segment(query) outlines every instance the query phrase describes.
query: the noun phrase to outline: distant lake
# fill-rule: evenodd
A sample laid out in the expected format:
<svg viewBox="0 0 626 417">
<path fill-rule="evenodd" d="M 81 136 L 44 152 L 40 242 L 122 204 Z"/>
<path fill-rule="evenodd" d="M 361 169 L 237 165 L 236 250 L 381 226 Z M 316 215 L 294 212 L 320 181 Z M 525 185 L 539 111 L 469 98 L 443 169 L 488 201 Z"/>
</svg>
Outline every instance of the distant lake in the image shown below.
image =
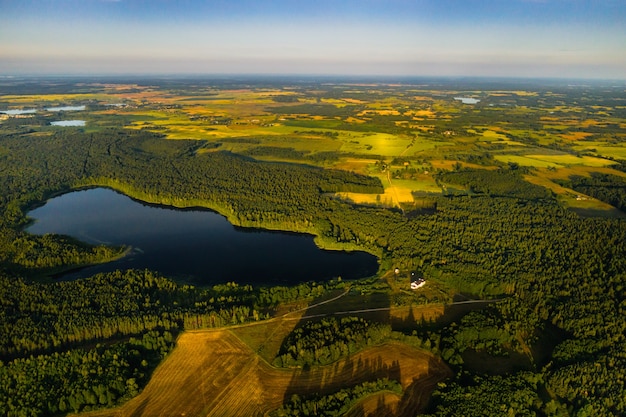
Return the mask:
<svg viewBox="0 0 626 417">
<path fill-rule="evenodd" d="M 321 250 L 314 243 L 313 236 L 300 234 L 234 227 L 222 216 L 209 210 L 193 209 L 183 210 L 144 204 L 109 189 L 96 188 L 72 192 L 52 199 L 27 214 L 36 221 L 26 231 L 35 234 L 55 233 L 69 235 L 88 243 L 132 246 L 131 254 L 120 260 L 87 268 L 64 275 L 63 280 L 90 276 L 96 273 L 131 268 L 155 270 L 167 276 L 184 279 L 200 285 L 235 281 L 241 284 L 293 284 L 310 280 L 323 281 L 339 276 L 350 279 L 371 276 L 378 271 L 377 257 L 364 252 L 346 252 Z"/>
<path fill-rule="evenodd" d="M 85 126 L 86 122 L 83 120 L 66 120 L 64 121 L 54 121 L 50 123 L 53 126 L 74 127 L 75 126 Z"/>
<path fill-rule="evenodd" d="M 86 109 L 86 105 L 83 105 L 79 106 L 69 106 L 51 107 L 45 109 L 48 111 L 56 112 L 63 111 L 82 111 Z"/>
<path fill-rule="evenodd" d="M 32 114 L 37 113 L 37 109 L 11 109 L 9 110 L 0 110 L 0 114 L 1 113 L 9 115 L 13 115 Z"/>
<path fill-rule="evenodd" d="M 456 100 L 460 101 L 464 104 L 476 104 L 481 101 L 480 100 L 480 99 L 471 98 L 467 97 L 454 97 L 454 100 Z"/>
</svg>

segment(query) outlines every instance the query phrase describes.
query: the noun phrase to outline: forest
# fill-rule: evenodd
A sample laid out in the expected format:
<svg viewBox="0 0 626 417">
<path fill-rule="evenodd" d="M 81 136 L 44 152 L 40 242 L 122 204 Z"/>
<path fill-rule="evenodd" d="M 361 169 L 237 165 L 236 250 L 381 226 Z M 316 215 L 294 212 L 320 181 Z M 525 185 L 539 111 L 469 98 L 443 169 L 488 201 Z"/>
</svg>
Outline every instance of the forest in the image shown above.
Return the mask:
<svg viewBox="0 0 626 417">
<path fill-rule="evenodd" d="M 362 204 L 337 198 L 335 193 L 384 194 L 384 176 L 312 164 L 314 155 L 280 145 L 281 151 L 250 142 L 245 153 L 228 149 L 229 140 L 169 139 L 154 130 L 105 127 L 89 132 L 77 127 L 47 132 L 35 119 L 7 119 L 0 124 L 0 384 L 0 407 L 11 416 L 50 416 L 119 405 L 140 393 L 158 364 L 173 350 L 180 332 L 269 321 L 286 305 L 299 305 L 346 290 L 362 296 L 379 292 L 389 295 L 389 308 L 426 305 L 437 297 L 450 304 L 456 295 L 497 301 L 446 324 L 416 322 L 396 328 L 390 322 L 354 316 L 301 321 L 285 339 L 272 362 L 276 368 L 317 367 L 389 340 L 404 341 L 440 357 L 455 375 L 436 386 L 425 415 L 458 415 L 461 407 L 469 415 L 613 416 L 626 414 L 626 223 L 622 217 L 583 216 L 564 205 L 555 185 L 548 188 L 527 179 L 539 169 L 489 157 L 472 159 L 495 165 L 489 170 L 462 157 L 433 173 L 433 180 L 450 192 L 427 194 L 436 209 L 413 216 L 386 204 Z M 32 235 L 24 231 L 28 210 L 53 196 L 78 188 L 107 186 L 144 202 L 180 207 L 206 207 L 225 215 L 233 225 L 312 233 L 321 247 L 365 250 L 380 258 L 381 271 L 374 281 L 304 283 L 297 286 L 266 288 L 238 280 L 203 289 L 146 271 L 119 271 L 74 281 L 56 281 L 48 277 L 78 266 L 110 261 L 124 254 L 125 247 L 92 246 L 62 235 Z M 304 394 L 287 399 L 275 415 L 318 415 L 315 410 L 342 413 L 371 393 L 403 390 L 395 381 L 373 380 L 324 397 Z M 555 178 L 553 183 L 625 210 L 626 182 L 617 170 Z M 333 106 L 278 99 L 273 113 L 305 113 L 339 122 L 364 110 L 365 106 Z M 395 268 L 416 272 L 441 290 L 430 298 L 396 288 L 406 283 L 386 273 Z M 372 119 L 380 134 L 399 134 L 404 128 L 387 116 Z M 434 159 L 420 165 L 422 154 L 399 159 L 423 172 L 438 163 Z M 331 159 L 316 158 L 321 165 L 346 156 L 336 152 Z M 487 109 L 471 121 L 475 125 L 493 109 Z M 298 125 L 315 123 L 314 119 L 289 122 Z M 325 135 L 323 140 L 338 141 L 338 137 Z M 554 175 L 554 169 L 546 167 L 544 175 Z M 463 154 L 459 147 L 450 154 Z"/>
</svg>

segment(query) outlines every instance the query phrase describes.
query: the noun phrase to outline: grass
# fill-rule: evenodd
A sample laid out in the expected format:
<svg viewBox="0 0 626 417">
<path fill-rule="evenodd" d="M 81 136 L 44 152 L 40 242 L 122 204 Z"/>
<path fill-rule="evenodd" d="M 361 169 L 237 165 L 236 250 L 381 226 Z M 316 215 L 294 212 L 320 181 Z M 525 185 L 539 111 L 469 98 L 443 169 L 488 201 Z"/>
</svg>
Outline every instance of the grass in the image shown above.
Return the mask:
<svg viewBox="0 0 626 417">
<path fill-rule="evenodd" d="M 590 152 L 602 157 L 607 157 L 619 159 L 626 159 L 626 146 L 622 145 L 610 145 L 605 142 L 601 142 L 597 143 L 593 142 L 578 142 L 574 147 L 575 150 L 582 152 Z"/>
<path fill-rule="evenodd" d="M 527 158 L 534 159 L 542 162 L 565 166 L 574 165 L 580 165 L 592 167 L 611 166 L 614 162 L 606 159 L 589 156 L 584 156 L 580 157 L 568 154 L 564 154 L 562 155 L 526 155 Z"/>
<path fill-rule="evenodd" d="M 578 167 L 576 168 L 567 168 L 556 171 L 558 172 L 543 171 L 539 171 L 538 175 L 525 175 L 525 180 L 533 184 L 545 187 L 549 189 L 556 194 L 558 200 L 561 205 L 576 212 L 582 216 L 587 217 L 621 218 L 625 217 L 624 213 L 612 206 L 599 200 L 582 194 L 576 191 L 559 185 L 550 179 L 566 179 L 571 175 L 581 175 L 588 176 L 592 169 L 585 167 Z M 598 171 L 594 168 L 593 171 Z"/>
<path fill-rule="evenodd" d="M 411 138 L 398 136 L 385 133 L 363 133 L 354 135 L 353 139 L 344 142 L 341 151 L 347 153 L 379 155 L 387 157 L 393 157 L 402 154 L 411 144 Z"/>
<path fill-rule="evenodd" d="M 556 155 L 540 154 L 528 154 L 524 155 L 506 154 L 502 154 L 493 156 L 496 160 L 507 163 L 516 163 L 522 166 L 526 166 L 540 168 L 545 168 L 549 167 L 560 168 L 567 166 L 572 166 L 576 165 L 592 167 L 603 167 L 612 165 L 615 162 L 602 158 L 587 156 L 578 157 L 578 156 L 567 154 Z"/>
</svg>

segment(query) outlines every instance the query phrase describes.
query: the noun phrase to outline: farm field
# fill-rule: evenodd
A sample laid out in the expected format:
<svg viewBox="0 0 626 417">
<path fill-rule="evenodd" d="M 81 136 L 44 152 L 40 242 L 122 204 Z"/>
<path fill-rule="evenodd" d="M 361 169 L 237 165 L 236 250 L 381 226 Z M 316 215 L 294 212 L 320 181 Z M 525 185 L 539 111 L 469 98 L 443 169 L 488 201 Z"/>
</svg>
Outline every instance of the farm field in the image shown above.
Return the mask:
<svg viewBox="0 0 626 417">
<path fill-rule="evenodd" d="M 428 353 L 399 344 L 391 344 L 367 349 L 335 364 L 316 368 L 309 371 L 300 369 L 292 370 L 277 369 L 270 366 L 228 330 L 185 332 L 177 342 L 177 347 L 157 370 L 142 393 L 118 409 L 82 414 L 92 416 L 171 416 L 175 415 L 238 416 L 264 415 L 282 404 L 283 400 L 293 394 L 305 395 L 309 393 L 331 393 L 341 387 L 383 377 L 396 378 L 410 394 L 403 397 L 401 401 L 393 399 L 397 412 L 391 415 L 408 415 L 424 406 L 424 400 L 437 383 L 449 376 L 449 370 Z M 363 405 L 366 410 L 371 407 L 367 402 Z"/>
<path fill-rule="evenodd" d="M 326 88 L 298 85 L 252 89 L 206 85 L 193 90 L 156 85 L 124 84 L 94 84 L 86 88 L 94 91 L 79 93 L 0 96 L 0 109 L 40 109 L 40 113 L 21 117 L 50 116 L 41 108 L 53 105 L 88 105 L 85 112 L 64 112 L 66 117 L 78 115 L 86 119 L 85 131 L 97 131 L 113 125 L 122 125 L 131 130 L 146 130 L 161 134 L 170 139 L 193 139 L 215 144 L 220 149 L 263 160 L 293 162 L 354 171 L 380 177 L 386 192 L 380 195 L 343 193 L 340 197 L 358 204 L 398 207 L 413 201 L 414 192 L 441 194 L 442 190 L 433 179 L 436 172 L 455 168 L 490 169 L 511 164 L 533 170 L 547 168 L 559 170 L 572 166 L 595 168 L 611 167 L 615 158 L 625 158 L 626 146 L 607 140 L 623 134 L 622 122 L 603 105 L 563 106 L 563 95 L 549 92 L 492 90 L 478 91 L 416 89 L 411 87 L 379 85 L 365 89 L 357 85 L 332 85 Z M 481 99 L 477 104 L 465 104 L 455 98 L 465 96 Z M 381 170 L 382 165 L 394 173 L 393 177 Z M 54 131 L 49 127 L 44 127 L 41 133 Z"/>
</svg>

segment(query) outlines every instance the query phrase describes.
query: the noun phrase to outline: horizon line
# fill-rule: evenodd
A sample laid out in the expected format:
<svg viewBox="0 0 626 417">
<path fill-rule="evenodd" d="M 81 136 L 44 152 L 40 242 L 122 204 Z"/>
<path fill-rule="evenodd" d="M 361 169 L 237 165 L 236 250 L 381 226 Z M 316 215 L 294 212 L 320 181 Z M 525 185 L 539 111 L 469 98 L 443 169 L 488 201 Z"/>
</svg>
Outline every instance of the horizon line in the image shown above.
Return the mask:
<svg viewBox="0 0 626 417">
<path fill-rule="evenodd" d="M 514 75 L 432 75 L 422 74 L 418 75 L 410 74 L 361 74 L 339 73 L 335 74 L 323 73 L 255 73 L 233 72 L 155 72 L 101 73 L 79 72 L 75 73 L 57 72 L 45 73 L 26 72 L 22 73 L 0 73 L 0 79 L 31 78 L 127 78 L 220 78 L 294 78 L 301 77 L 306 78 L 335 79 L 403 79 L 468 80 L 533 81 L 561 81 L 612 82 L 626 82 L 626 78 L 598 77 L 573 77 Z"/>
</svg>

